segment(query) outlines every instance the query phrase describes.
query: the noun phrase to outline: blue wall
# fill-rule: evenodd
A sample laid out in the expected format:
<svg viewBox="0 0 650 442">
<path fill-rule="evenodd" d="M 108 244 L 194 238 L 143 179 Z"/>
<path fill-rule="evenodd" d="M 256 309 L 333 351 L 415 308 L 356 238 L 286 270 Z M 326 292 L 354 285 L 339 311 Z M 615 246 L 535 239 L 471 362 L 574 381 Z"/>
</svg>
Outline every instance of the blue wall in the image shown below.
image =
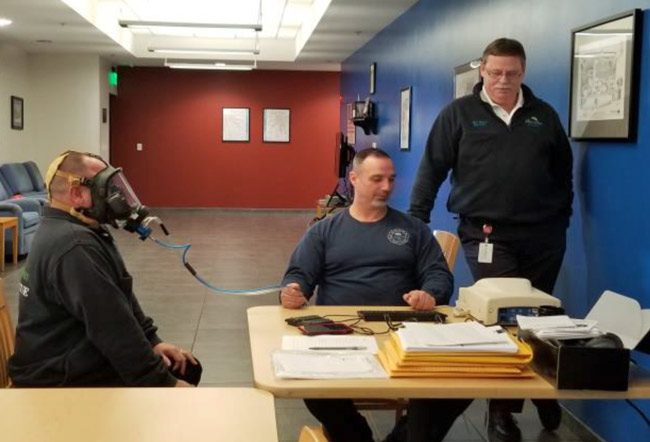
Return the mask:
<svg viewBox="0 0 650 442">
<path fill-rule="evenodd" d="M 571 36 L 572 29 L 630 9 L 650 7 L 650 1 L 616 0 L 421 0 L 343 63 L 342 95 L 346 103 L 368 96 L 369 64 L 377 62 L 376 93 L 371 97 L 377 104 L 379 119 L 379 134 L 366 136 L 357 128 L 355 148 L 370 147 L 373 142 L 390 153 L 396 164 L 398 184 L 391 204 L 405 211 L 416 171 L 431 124 L 439 112 L 453 97 L 453 68 L 479 57 L 485 45 L 496 38 L 506 36 L 520 40 L 526 48 L 528 60 L 525 83 L 555 108 L 567 128 L 568 118 Z M 600 142 L 574 142 L 574 213 L 569 230 L 567 251 L 555 292 L 572 316 L 583 317 L 606 288 L 637 299 L 644 308 L 650 308 L 650 129 L 647 123 L 650 110 L 650 13 L 644 11 L 643 18 L 646 23 L 642 38 L 642 51 L 638 138 L 636 143 Z M 565 401 L 566 405 L 607 441 L 639 440 L 639 435 L 650 435 L 647 425 L 625 401 Z M 411 141 L 411 151 L 399 151 L 399 90 L 406 86 L 413 86 Z M 447 181 L 440 190 L 432 216 L 432 227 L 455 231 L 456 222 L 445 206 L 450 186 Z M 457 287 L 473 283 L 462 255 L 455 269 Z M 633 358 L 646 368 L 650 368 L 650 357 L 634 351 Z M 650 400 L 634 401 L 650 416 Z M 343 109 L 340 127 L 345 128 Z"/>
</svg>

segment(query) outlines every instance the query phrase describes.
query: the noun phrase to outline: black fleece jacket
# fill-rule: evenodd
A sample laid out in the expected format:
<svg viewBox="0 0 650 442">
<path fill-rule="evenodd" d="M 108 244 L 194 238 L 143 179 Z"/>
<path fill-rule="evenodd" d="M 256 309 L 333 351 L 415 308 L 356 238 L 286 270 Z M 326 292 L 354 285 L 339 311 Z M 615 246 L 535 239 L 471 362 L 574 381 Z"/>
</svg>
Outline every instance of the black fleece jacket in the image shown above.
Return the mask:
<svg viewBox="0 0 650 442">
<path fill-rule="evenodd" d="M 22 275 L 19 297 L 19 316 L 17 325 L 15 353 L 9 361 L 9 373 L 16 386 L 172 386 L 177 382 L 164 365 L 161 359 L 151 348 L 160 342 L 151 318 L 145 316 L 132 291 L 132 280 L 108 231 L 102 228 L 92 229 L 63 211 L 47 207 Z"/>
<path fill-rule="evenodd" d="M 482 82 L 474 87 L 473 94 L 454 101 L 441 111 L 431 129 L 412 192 L 409 213 L 428 223 L 431 211 L 440 186 L 451 170 L 451 190 L 447 204 L 448 210 L 461 216 L 513 224 L 525 224 L 551 221 L 568 223 L 573 195 L 572 186 L 572 153 L 566 134 L 556 113 L 551 106 L 534 96 L 529 88 L 523 84 L 524 105 L 514 113 L 510 126 L 506 125 L 480 97 Z"/>
</svg>

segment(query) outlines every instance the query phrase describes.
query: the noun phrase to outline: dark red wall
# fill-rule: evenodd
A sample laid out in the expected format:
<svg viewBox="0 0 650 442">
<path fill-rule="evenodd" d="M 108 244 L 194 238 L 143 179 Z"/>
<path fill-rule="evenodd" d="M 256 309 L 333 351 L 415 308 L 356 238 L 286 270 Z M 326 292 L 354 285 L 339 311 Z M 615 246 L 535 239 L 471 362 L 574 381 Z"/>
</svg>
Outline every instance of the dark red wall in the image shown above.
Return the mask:
<svg viewBox="0 0 650 442">
<path fill-rule="evenodd" d="M 111 163 L 123 168 L 144 205 L 162 207 L 302 208 L 313 208 L 318 198 L 331 191 L 336 183 L 334 167 L 336 133 L 339 129 L 339 90 L 340 76 L 338 72 L 274 71 L 233 72 L 217 71 L 191 71 L 162 68 L 119 68 L 118 96 L 111 99 Z M 264 108 L 291 108 L 290 143 L 262 143 L 262 114 Z M 224 107 L 250 107 L 250 143 L 222 142 L 222 111 Z M 137 142 L 143 143 L 143 151 L 136 151 Z"/>
</svg>

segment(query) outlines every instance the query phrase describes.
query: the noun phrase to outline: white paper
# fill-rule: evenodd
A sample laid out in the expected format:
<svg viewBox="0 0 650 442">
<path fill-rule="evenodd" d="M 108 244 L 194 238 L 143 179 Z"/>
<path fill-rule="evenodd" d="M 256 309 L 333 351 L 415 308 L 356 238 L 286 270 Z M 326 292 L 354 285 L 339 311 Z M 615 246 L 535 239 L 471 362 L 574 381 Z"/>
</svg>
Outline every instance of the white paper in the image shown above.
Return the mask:
<svg viewBox="0 0 650 442">
<path fill-rule="evenodd" d="M 351 353 L 331 352 L 308 352 L 279 350 L 272 353 L 272 361 L 275 373 L 278 378 L 289 379 L 346 379 L 369 378 L 387 378 L 388 376 L 374 355 L 362 352 Z"/>
<path fill-rule="evenodd" d="M 405 327 L 396 332 L 400 339 L 404 349 L 408 351 L 434 351 L 447 352 L 451 351 L 462 352 L 493 352 L 516 353 L 518 349 L 517 345 L 508 337 L 506 332 L 499 327 L 488 328 L 477 322 L 469 322 L 446 324 L 405 323 Z"/>
<path fill-rule="evenodd" d="M 523 330 L 535 330 L 555 328 L 573 328 L 576 326 L 573 320 L 566 315 L 542 316 L 527 316 L 517 315 L 516 318 L 519 328 Z"/>
<path fill-rule="evenodd" d="M 282 350 L 298 350 L 314 352 L 331 351 L 366 352 L 376 354 L 378 353 L 378 348 L 376 340 L 373 336 L 334 336 L 330 335 L 312 336 L 286 335 L 282 337 Z"/>
</svg>

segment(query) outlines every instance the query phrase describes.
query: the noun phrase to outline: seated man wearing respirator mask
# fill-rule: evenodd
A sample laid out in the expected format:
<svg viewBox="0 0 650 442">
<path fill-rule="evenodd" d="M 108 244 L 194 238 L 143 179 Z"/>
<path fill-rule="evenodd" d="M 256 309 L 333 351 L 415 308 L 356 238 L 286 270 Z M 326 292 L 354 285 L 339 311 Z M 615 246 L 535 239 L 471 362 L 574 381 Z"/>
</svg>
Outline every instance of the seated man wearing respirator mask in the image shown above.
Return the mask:
<svg viewBox="0 0 650 442">
<path fill-rule="evenodd" d="M 132 290 L 132 280 L 111 235 L 104 225 L 109 224 L 142 234 L 146 229 L 147 210 L 140 203 L 120 169 L 115 169 L 96 155 L 69 151 L 54 159 L 48 170 L 46 178 L 50 205 L 45 207 L 42 223 L 36 235 L 21 278 L 15 352 L 9 361 L 9 372 L 15 387 L 79 386 L 110 386 L 185 387 L 197 384 L 201 373 L 200 365 L 191 353 L 161 340 L 157 335 L 153 320 L 144 314 Z"/>
</svg>

